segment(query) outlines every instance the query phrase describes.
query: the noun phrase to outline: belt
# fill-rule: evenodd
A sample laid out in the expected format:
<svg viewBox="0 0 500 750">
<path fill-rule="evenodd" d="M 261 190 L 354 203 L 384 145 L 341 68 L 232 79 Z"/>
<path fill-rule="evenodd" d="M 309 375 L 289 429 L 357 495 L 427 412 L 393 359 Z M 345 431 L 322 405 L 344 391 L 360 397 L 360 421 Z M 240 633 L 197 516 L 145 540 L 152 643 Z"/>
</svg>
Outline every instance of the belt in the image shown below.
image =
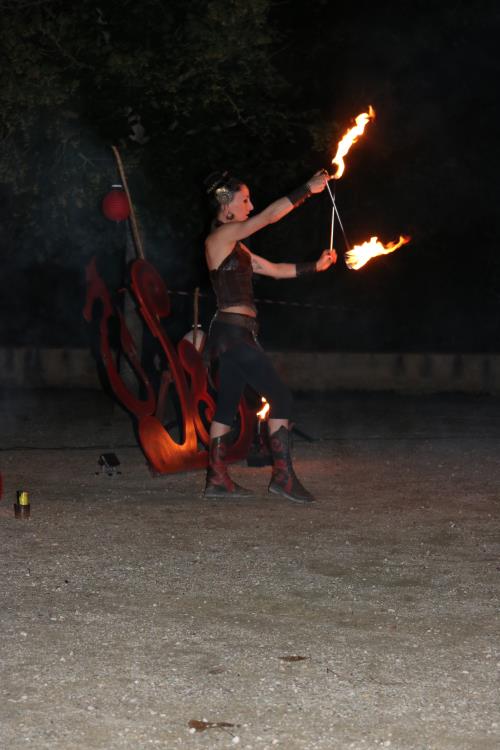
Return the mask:
<svg viewBox="0 0 500 750">
<path fill-rule="evenodd" d="M 247 330 L 256 335 L 258 331 L 258 324 L 257 319 L 251 316 L 237 313 L 217 311 L 213 320 L 215 322 L 233 325 L 245 328 Z"/>
</svg>

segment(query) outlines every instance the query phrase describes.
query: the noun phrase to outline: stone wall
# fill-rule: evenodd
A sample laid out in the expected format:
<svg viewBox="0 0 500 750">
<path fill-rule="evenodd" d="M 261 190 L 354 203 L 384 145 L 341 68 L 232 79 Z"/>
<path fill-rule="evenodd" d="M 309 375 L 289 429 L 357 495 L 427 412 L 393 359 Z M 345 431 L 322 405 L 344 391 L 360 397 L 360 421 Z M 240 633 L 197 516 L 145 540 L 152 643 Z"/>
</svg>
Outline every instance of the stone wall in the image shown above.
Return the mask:
<svg viewBox="0 0 500 750">
<path fill-rule="evenodd" d="M 500 394 L 500 354 L 370 353 L 316 352 L 280 352 L 270 354 L 277 368 L 294 391 L 309 391 L 324 392 L 338 390 L 373 391 L 389 391 L 415 393 L 459 392 Z M 5 348 L 0 350 L 0 387 L 101 388 L 93 358 L 87 349 Z"/>
</svg>

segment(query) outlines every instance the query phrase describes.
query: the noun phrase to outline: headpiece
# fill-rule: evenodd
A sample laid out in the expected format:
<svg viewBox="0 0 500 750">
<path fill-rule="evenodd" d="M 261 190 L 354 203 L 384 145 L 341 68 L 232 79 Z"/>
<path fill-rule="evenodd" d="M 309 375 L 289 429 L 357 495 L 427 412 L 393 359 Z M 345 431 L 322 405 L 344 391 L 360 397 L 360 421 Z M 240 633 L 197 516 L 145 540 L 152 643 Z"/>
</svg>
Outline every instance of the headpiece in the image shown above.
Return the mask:
<svg viewBox="0 0 500 750">
<path fill-rule="evenodd" d="M 219 175 L 207 189 L 207 194 L 213 193 L 216 200 L 219 205 L 226 205 L 230 203 L 234 195 L 234 191 L 228 187 L 227 183 L 230 179 L 228 171 L 225 171 Z"/>
<path fill-rule="evenodd" d="M 222 186 L 215 189 L 215 197 L 217 201 L 220 205 L 226 205 L 230 203 L 235 193 L 226 186 Z"/>
</svg>

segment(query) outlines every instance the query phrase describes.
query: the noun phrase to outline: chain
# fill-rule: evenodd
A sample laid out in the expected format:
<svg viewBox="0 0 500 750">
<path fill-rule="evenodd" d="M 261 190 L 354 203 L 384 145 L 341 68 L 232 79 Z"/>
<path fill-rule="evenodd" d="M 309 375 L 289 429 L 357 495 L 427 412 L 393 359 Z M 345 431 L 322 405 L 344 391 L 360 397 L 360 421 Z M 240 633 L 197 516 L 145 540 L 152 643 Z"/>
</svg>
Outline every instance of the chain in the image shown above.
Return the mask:
<svg viewBox="0 0 500 750">
<path fill-rule="evenodd" d="M 309 303 L 281 300 L 260 298 L 256 298 L 253 300 L 257 303 L 270 304 L 302 308 L 324 310 L 338 310 L 347 309 L 343 306 Z M 169 294 L 183 296 L 194 296 L 195 292 L 180 290 L 168 290 Z M 199 292 L 199 297 L 207 298 L 212 296 L 211 294 Z"/>
</svg>

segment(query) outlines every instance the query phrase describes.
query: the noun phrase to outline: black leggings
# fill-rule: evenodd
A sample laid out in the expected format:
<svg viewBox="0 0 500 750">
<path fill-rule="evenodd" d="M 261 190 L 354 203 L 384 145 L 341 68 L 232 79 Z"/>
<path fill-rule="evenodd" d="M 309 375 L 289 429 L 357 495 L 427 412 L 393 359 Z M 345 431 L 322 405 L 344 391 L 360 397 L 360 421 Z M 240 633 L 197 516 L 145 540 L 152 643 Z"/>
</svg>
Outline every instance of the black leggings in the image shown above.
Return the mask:
<svg viewBox="0 0 500 750">
<path fill-rule="evenodd" d="M 291 419 L 292 397 L 290 390 L 279 377 L 267 355 L 260 347 L 245 343 L 240 343 L 219 355 L 219 384 L 217 402 L 217 406 L 214 417 L 214 421 L 230 426 L 237 412 L 238 405 L 243 393 L 244 388 L 247 384 L 260 395 L 265 397 L 271 406 L 270 417 L 274 419 Z"/>
</svg>

